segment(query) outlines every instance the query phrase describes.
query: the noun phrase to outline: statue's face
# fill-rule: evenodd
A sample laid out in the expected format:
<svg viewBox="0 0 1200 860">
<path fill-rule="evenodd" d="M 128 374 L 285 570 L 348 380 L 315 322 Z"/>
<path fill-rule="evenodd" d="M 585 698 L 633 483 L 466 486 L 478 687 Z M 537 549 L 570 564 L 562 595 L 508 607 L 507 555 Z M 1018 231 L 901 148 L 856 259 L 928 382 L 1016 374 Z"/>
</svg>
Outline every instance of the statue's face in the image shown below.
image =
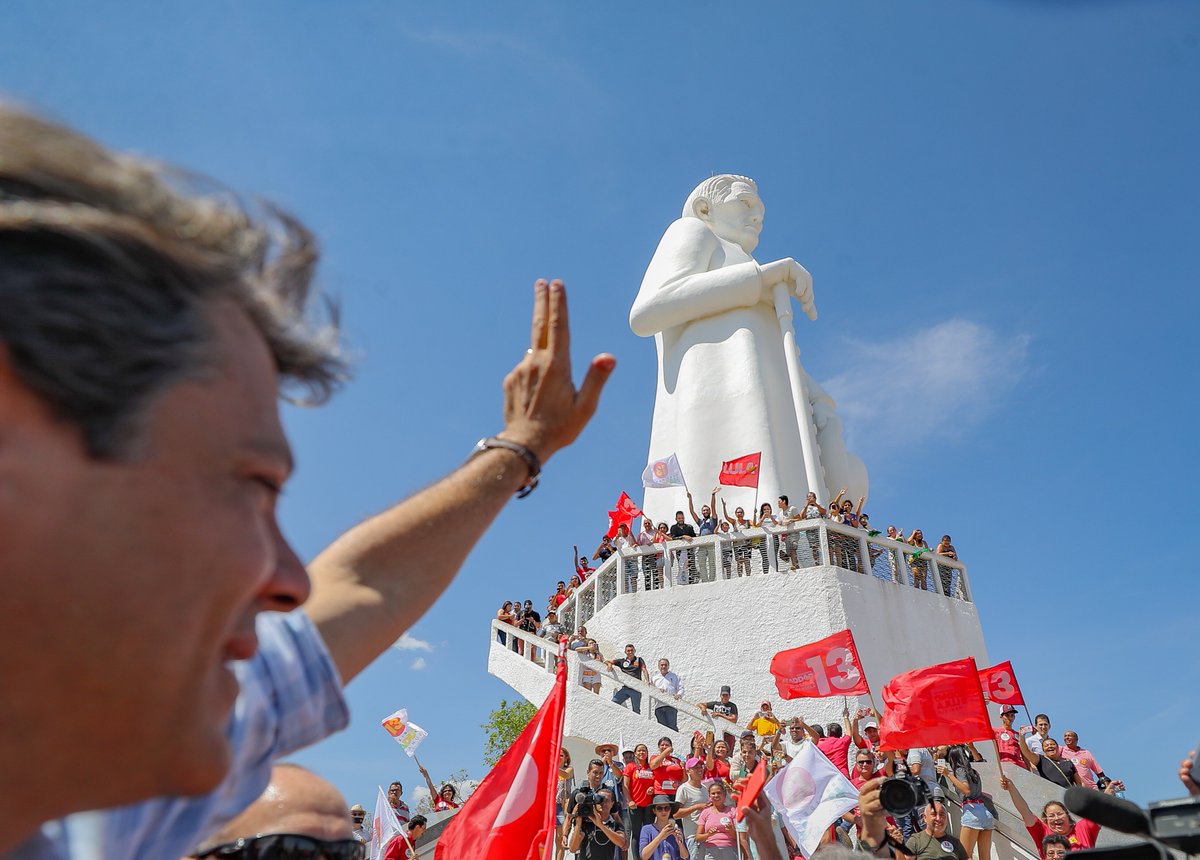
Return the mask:
<svg viewBox="0 0 1200 860">
<path fill-rule="evenodd" d="M 758 243 L 765 210 L 761 200 L 751 188 L 743 183 L 734 183 L 731 190 L 731 196 L 723 203 L 710 207 L 707 215 L 702 217 L 717 236 L 740 246 L 748 253 L 752 252 Z"/>
</svg>

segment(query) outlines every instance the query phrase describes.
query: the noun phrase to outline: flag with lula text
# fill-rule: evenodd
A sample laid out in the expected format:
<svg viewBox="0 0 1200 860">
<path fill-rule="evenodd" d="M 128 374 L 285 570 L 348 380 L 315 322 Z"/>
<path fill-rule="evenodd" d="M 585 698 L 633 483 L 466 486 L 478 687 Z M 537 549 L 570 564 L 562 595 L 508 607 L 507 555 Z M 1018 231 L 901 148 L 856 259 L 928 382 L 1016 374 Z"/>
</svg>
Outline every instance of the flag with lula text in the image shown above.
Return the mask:
<svg viewBox="0 0 1200 860">
<path fill-rule="evenodd" d="M 372 821 L 371 836 L 367 851 L 367 860 L 378 860 L 382 857 L 389 842 L 398 834 L 403 833 L 403 828 L 393 808 L 387 799 L 382 788 L 377 786 L 378 794 L 376 805 Z"/>
<path fill-rule="evenodd" d="M 644 487 L 651 488 L 657 488 L 677 486 L 687 486 L 676 455 L 672 453 L 668 457 L 650 462 L 642 474 L 642 482 Z"/>
<path fill-rule="evenodd" d="M 915 669 L 895 676 L 882 690 L 884 710 L 879 723 L 880 750 L 906 749 L 968 742 L 992 738 L 992 732 L 974 658 L 967 658 Z"/>
<path fill-rule="evenodd" d="M 761 459 L 761 451 L 723 462 L 720 470 L 719 481 L 720 485 L 735 486 L 758 487 Z"/>
<path fill-rule="evenodd" d="M 443 831 L 435 850 L 436 860 L 540 860 L 548 847 L 553 852 L 550 842 L 555 826 L 555 799 L 558 780 L 566 697 L 566 671 L 565 646 L 560 643 L 556 678 L 551 692 L 530 722 L 462 806 Z"/>
<path fill-rule="evenodd" d="M 424 729 L 409 720 L 406 709 L 399 709 L 381 721 L 381 725 L 404 750 L 410 757 L 414 757 L 418 747 L 428 734 Z"/>
<path fill-rule="evenodd" d="M 979 670 L 979 679 L 986 699 L 993 702 L 1006 705 L 1024 704 L 1023 696 L 1016 680 L 1011 661 L 1007 661 L 988 668 Z"/>
<path fill-rule="evenodd" d="M 617 535 L 620 525 L 630 525 L 635 517 L 640 516 L 642 512 L 628 494 L 622 490 L 614 509 L 608 511 L 609 524 L 606 536 L 611 538 Z"/>
<path fill-rule="evenodd" d="M 813 743 L 804 743 L 789 763 L 766 784 L 764 791 L 783 825 L 800 847 L 805 857 L 810 857 L 817 849 L 825 832 L 838 818 L 858 805 L 860 792 L 853 785 Z"/>
<path fill-rule="evenodd" d="M 865 695 L 869 690 L 851 631 L 846 629 L 812 643 L 779 652 L 771 659 L 770 668 L 780 696 L 784 698 Z"/>
</svg>

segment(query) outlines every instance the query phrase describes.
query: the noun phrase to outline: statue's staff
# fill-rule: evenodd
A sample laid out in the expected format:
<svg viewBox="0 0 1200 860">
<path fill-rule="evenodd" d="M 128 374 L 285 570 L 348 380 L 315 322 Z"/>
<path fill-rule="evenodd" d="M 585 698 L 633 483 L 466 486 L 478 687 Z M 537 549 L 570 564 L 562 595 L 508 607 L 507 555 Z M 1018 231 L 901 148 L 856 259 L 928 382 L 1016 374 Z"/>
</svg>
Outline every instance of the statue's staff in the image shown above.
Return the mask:
<svg viewBox="0 0 1200 860">
<path fill-rule="evenodd" d="M 788 283 L 778 283 L 773 286 L 773 301 L 783 340 L 786 364 L 799 430 L 808 490 L 816 494 L 818 499 L 828 499 L 817 454 L 817 446 L 814 422 L 804 374 L 799 363 L 799 353 L 795 337 L 790 289 Z M 811 307 L 806 311 L 810 319 L 816 320 L 816 309 Z"/>
</svg>

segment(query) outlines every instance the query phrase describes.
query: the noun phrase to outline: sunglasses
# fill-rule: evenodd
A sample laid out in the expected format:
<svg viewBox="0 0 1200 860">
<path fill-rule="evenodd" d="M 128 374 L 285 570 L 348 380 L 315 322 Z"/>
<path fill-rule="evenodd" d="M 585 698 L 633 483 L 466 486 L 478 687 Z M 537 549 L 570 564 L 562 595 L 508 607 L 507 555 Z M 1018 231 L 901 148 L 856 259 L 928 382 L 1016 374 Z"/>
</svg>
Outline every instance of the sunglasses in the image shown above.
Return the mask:
<svg viewBox="0 0 1200 860">
<path fill-rule="evenodd" d="M 196 858 L 234 858 L 238 860 L 366 860 L 366 846 L 352 839 L 342 840 L 321 840 L 304 834 L 262 834 L 251 837 L 243 837 L 231 842 L 222 844 L 192 856 Z"/>
</svg>

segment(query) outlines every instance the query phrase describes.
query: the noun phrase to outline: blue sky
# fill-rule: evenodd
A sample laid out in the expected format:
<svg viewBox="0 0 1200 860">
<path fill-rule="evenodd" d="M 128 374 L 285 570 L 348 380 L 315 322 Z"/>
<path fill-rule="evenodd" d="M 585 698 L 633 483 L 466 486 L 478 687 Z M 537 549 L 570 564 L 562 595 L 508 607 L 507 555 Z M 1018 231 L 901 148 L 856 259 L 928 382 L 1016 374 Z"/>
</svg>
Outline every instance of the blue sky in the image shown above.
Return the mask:
<svg viewBox="0 0 1200 860">
<path fill-rule="evenodd" d="M 620 359 L 596 420 L 576 445 L 553 459 L 536 494 L 509 506 L 447 593 L 411 631 L 407 649 L 391 649 L 349 687 L 353 727 L 299 757 L 334 780 L 352 802 L 372 803 L 375 785 L 400 777 L 410 794 L 420 775 L 377 724 L 400 705 L 431 732 L 423 756 L 435 777 L 462 767 L 481 775 L 482 721 L 509 689 L 486 674 L 486 621 L 504 598 L 543 598 L 568 569 L 572 543 L 593 548 L 619 490 L 635 492 L 646 454 L 655 375 L 654 345 L 628 331 L 627 313 L 655 244 L 694 184 L 716 171 L 756 177 L 768 211 L 758 259 L 794 256 L 813 273 L 820 321 L 798 329 L 806 367 L 833 392 L 872 477 L 872 519 L 951 535 L 969 568 L 991 656 L 1012 659 L 1032 708 L 1073 729 L 1141 802 L 1180 794 L 1173 765 L 1200 738 L 1194 570 L 1197 392 L 1197 285 L 1200 5 L 1182 0 L 997 0 L 763 3 L 732 18 L 728 3 L 166 3 L 15 2 L 6 3 L 0 90 L 108 140 L 195 168 L 292 207 L 324 239 L 323 284 L 342 301 L 346 336 L 359 361 L 356 381 L 326 409 L 285 414 L 301 466 L 283 501 L 284 528 L 307 558 L 352 524 L 452 469 L 480 436 L 499 430 L 500 378 L 526 348 L 531 280 L 561 275 L 570 287 L 577 367 L 603 349 Z"/>
</svg>

